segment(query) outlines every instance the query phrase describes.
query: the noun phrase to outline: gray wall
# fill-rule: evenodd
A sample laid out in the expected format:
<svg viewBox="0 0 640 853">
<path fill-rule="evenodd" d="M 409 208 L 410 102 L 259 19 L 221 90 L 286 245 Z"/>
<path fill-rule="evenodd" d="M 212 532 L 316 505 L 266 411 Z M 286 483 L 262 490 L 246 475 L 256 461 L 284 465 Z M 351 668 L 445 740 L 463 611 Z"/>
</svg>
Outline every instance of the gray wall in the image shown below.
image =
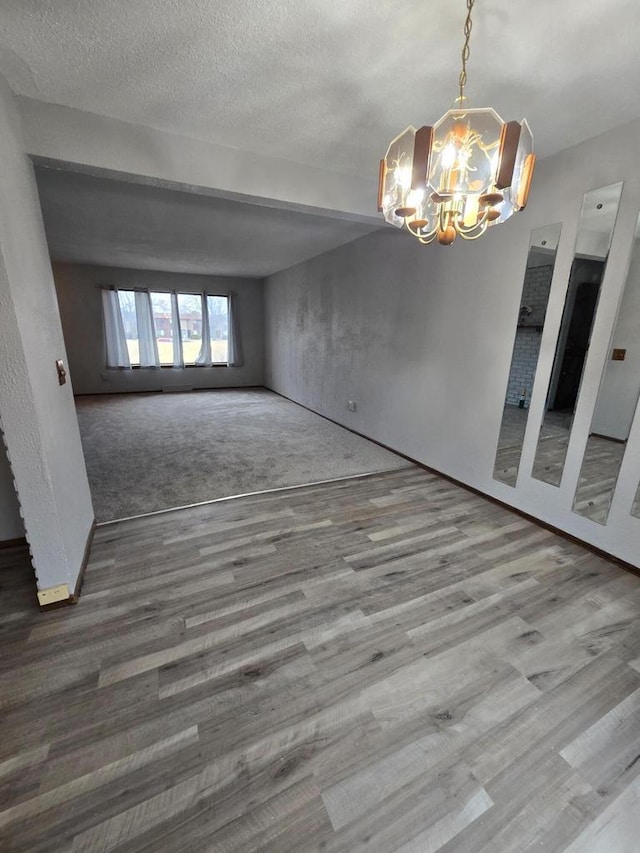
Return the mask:
<svg viewBox="0 0 640 853">
<path fill-rule="evenodd" d="M 0 414 L 38 584 L 41 589 L 66 583 L 73 592 L 93 520 L 93 512 L 70 382 L 61 387 L 57 380 L 55 361 L 66 356 L 53 280 L 32 165 L 25 153 L 20 120 L 11 92 L 0 77 L 0 289 Z"/>
<path fill-rule="evenodd" d="M 192 387 L 203 388 L 262 385 L 264 378 L 264 334 L 262 282 L 254 279 L 212 277 L 70 264 L 54 264 L 54 274 L 73 387 L 76 394 L 88 394 L 159 390 L 171 387 Z M 166 368 L 142 370 L 107 370 L 99 284 L 115 285 L 122 288 L 147 287 L 158 291 L 177 289 L 184 292 L 201 292 L 205 289 L 223 294 L 233 291 L 236 295 L 245 366 L 239 367 L 186 368 L 182 369 Z"/>
<path fill-rule="evenodd" d="M 483 252 L 482 242 L 448 249 L 424 246 L 390 230 L 373 234 L 265 280 L 267 386 L 408 455 L 464 480 L 486 451 L 486 438 L 495 423 L 494 413 L 502 409 L 507 379 L 499 360 L 509 358 L 518 311 L 529 235 L 521 237 L 522 268 L 517 269 L 517 241 L 506 247 L 517 270 L 497 288 L 495 278 L 466 280 L 451 270 L 452 252 L 460 252 L 481 271 L 478 251 Z M 500 242 L 496 232 L 483 238 L 496 250 Z M 347 400 L 357 401 L 356 413 L 347 412 Z"/>
<path fill-rule="evenodd" d="M 635 155 L 640 146 L 640 122 L 632 122 L 623 133 L 609 133 L 539 163 L 528 209 L 473 243 L 457 242 L 452 248 L 424 247 L 390 229 L 374 233 L 265 280 L 266 385 L 333 419 L 633 563 L 640 564 L 640 522 L 628 515 L 640 472 L 640 422 L 634 428 L 608 523 L 605 528 L 570 511 L 600 376 L 621 291 L 640 200 L 640 182 Z M 563 481 L 559 489 L 532 479 L 530 473 L 573 254 L 577 224 L 585 190 L 625 180 L 620 214 L 607 267 Z M 531 230 L 557 222 L 563 223 L 545 328 L 540 345 L 540 362 L 532 397 L 519 480 L 515 489 L 494 480 L 492 475 Z M 357 412 L 347 412 L 347 400 L 357 401 Z"/>
</svg>

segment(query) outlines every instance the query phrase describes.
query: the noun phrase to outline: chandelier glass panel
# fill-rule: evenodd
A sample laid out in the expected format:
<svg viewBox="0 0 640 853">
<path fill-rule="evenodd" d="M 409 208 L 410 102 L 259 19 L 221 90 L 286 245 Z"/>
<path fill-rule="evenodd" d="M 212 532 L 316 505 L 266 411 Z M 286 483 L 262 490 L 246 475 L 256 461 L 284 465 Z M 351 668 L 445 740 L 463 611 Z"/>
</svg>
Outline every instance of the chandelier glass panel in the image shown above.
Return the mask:
<svg viewBox="0 0 640 853">
<path fill-rule="evenodd" d="M 443 245 L 451 245 L 458 236 L 466 240 L 477 239 L 490 227 L 504 222 L 526 205 L 535 163 L 532 134 L 526 120 L 505 122 L 492 108 L 471 109 L 467 107 L 464 91 L 474 0 L 467 0 L 467 14 L 458 97 L 454 106 L 432 126 L 408 127 L 390 143 L 385 157 L 380 164 L 378 207 L 387 222 L 397 227 L 406 229 L 424 245 L 436 240 Z"/>
</svg>

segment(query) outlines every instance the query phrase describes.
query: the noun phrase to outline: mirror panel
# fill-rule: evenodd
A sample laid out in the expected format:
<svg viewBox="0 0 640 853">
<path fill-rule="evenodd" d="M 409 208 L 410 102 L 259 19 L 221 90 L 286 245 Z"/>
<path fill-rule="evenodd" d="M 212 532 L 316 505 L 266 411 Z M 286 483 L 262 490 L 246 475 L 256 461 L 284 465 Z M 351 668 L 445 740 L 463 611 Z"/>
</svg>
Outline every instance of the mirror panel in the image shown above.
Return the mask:
<svg viewBox="0 0 640 853">
<path fill-rule="evenodd" d="M 545 413 L 539 435 L 532 473 L 533 477 L 555 486 L 560 485 L 585 363 L 616 218 L 622 189 L 622 182 L 590 191 L 584 195 L 577 233 L 576 243 L 556 350 L 546 400 Z"/>
<path fill-rule="evenodd" d="M 601 524 L 605 524 L 635 413 L 640 392 L 640 347 L 638 343 L 640 324 L 640 215 L 637 224 L 628 273 L 595 406 L 573 506 L 574 511 Z"/>
<path fill-rule="evenodd" d="M 561 229 L 561 224 L 557 223 L 532 230 L 526 265 L 518 318 L 496 456 L 494 466 L 494 479 L 515 487 L 529 411 L 529 403 L 537 368 L 540 345 Z"/>
</svg>

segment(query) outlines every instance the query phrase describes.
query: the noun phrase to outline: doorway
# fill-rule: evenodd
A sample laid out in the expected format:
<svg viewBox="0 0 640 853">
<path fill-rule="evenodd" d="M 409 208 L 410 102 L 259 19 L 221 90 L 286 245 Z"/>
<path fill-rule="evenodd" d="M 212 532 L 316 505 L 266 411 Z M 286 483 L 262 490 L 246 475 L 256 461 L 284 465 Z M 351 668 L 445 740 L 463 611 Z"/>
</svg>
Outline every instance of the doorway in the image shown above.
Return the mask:
<svg viewBox="0 0 640 853">
<path fill-rule="evenodd" d="M 555 381 L 552 385 L 553 392 L 550 398 L 549 410 L 565 413 L 573 413 L 579 391 L 583 369 L 587 354 L 605 265 L 604 261 L 590 259 L 576 258 L 573 263 L 569 286 L 572 297 L 567 303 L 567 316 L 563 318 L 560 336 L 565 340 L 557 356 L 557 363 L 554 367 Z"/>
</svg>

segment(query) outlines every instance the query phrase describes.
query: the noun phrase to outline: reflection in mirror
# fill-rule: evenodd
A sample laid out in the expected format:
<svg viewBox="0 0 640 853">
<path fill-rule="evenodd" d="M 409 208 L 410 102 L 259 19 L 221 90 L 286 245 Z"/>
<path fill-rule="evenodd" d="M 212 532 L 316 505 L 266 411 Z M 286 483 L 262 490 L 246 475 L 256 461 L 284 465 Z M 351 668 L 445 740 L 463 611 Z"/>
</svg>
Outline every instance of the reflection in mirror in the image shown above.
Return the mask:
<svg viewBox="0 0 640 853">
<path fill-rule="evenodd" d="M 532 475 L 535 478 L 556 486 L 560 486 L 577 401 L 605 268 L 622 190 L 621 182 L 616 184 L 589 191 L 584 196 L 578 227 L 574 255 L 547 396 L 545 414 L 539 435 Z"/>
<path fill-rule="evenodd" d="M 613 333 L 609 355 L 601 381 L 574 501 L 574 511 L 602 524 L 606 523 L 612 498 L 632 424 L 640 392 L 640 348 L 637 344 L 640 326 L 640 215 L 637 222 L 629 270 Z"/>
<path fill-rule="evenodd" d="M 516 483 L 529 409 L 529 402 L 537 367 L 540 344 L 561 228 L 561 223 L 539 228 L 532 232 L 524 278 L 521 300 L 500 432 L 494 468 L 494 478 L 513 487 Z"/>
</svg>

